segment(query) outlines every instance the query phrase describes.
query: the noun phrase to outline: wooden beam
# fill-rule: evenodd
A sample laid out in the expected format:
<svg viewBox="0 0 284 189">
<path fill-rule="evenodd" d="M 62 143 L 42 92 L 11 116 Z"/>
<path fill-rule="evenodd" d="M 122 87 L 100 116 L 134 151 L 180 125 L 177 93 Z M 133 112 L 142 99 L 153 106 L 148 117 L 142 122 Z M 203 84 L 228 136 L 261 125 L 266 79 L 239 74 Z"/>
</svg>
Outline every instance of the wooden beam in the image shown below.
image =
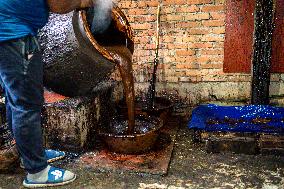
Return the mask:
<svg viewBox="0 0 284 189">
<path fill-rule="evenodd" d="M 272 35 L 274 27 L 275 0 L 256 0 L 254 18 L 254 39 L 253 50 L 252 67 L 253 65 L 252 72 L 252 86 L 251 93 L 252 91 L 251 99 L 251 103 L 257 105 L 262 104 L 264 105 L 269 104 L 269 95 L 270 73 L 272 45 Z"/>
</svg>

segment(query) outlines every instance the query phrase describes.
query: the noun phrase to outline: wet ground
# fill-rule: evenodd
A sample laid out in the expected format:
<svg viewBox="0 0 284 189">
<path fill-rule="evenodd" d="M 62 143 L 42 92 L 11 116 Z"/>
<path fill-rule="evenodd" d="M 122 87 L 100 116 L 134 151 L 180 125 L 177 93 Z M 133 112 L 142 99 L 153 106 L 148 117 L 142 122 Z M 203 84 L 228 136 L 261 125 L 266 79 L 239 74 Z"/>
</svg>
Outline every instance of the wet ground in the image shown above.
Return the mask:
<svg viewBox="0 0 284 189">
<path fill-rule="evenodd" d="M 74 161 L 60 162 L 61 166 L 72 170 L 77 173 L 78 179 L 72 184 L 57 188 L 84 188 L 89 189 L 93 188 L 104 189 L 151 189 L 151 188 L 164 189 L 203 188 L 264 188 L 271 189 L 284 188 L 284 157 L 273 156 L 251 155 L 239 155 L 230 153 L 218 154 L 208 154 L 205 152 L 202 144 L 194 144 L 191 140 L 192 136 L 192 132 L 187 129 L 185 122 L 179 130 L 168 173 L 166 176 L 153 175 L 147 174 L 122 172 L 116 171 L 95 170 L 89 167 L 81 166 Z M 13 189 L 22 188 L 21 183 L 25 175 L 23 171 L 19 169 L 13 174 L 0 175 L 0 188 L 6 189 Z"/>
</svg>

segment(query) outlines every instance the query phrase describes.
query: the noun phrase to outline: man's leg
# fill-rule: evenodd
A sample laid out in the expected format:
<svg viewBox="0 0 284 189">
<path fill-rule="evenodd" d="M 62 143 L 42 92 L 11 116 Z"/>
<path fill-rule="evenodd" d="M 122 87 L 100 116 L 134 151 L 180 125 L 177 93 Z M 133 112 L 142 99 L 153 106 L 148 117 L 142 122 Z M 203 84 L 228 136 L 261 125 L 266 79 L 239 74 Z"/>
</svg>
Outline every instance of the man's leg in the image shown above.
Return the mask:
<svg viewBox="0 0 284 189">
<path fill-rule="evenodd" d="M 32 51 L 36 52 L 35 49 L 30 49 L 31 40 L 28 38 L 12 41 L 0 44 L 0 76 L 4 84 L 4 85 L 8 107 L 8 113 L 11 109 L 13 133 L 16 140 L 18 151 L 23 159 L 26 170 L 30 173 L 35 173 L 47 168 L 47 163 L 44 152 L 43 146 L 41 124 L 41 111 L 43 100 L 43 94 L 42 73 L 43 75 L 42 61 L 39 61 L 41 57 L 39 52 L 38 53 L 29 55 Z"/>
<path fill-rule="evenodd" d="M 11 136 L 13 140 L 11 142 L 12 147 L 14 148 L 15 141 L 14 139 L 12 127 L 12 112 L 9 104 L 6 97 L 8 95 L 6 94 L 5 93 L 5 97 L 6 115 L 6 120 L 8 127 L 9 130 L 11 134 Z M 45 150 L 45 155 L 47 159 L 47 162 L 50 163 L 61 159 L 65 157 L 65 152 L 61 151 L 51 150 L 52 149 L 49 149 Z M 3 92 L 4 94 L 5 92 L 5 87 L 1 78 L 0 76 L 0 84 L 2 88 Z M 23 159 L 21 158 L 20 164 L 21 168 L 24 168 Z"/>
<path fill-rule="evenodd" d="M 18 150 L 23 161 L 25 168 L 29 173 L 23 183 L 27 187 L 33 188 L 37 187 L 41 187 L 61 185 L 69 183 L 76 179 L 76 175 L 69 171 L 52 167 L 48 165 L 43 146 L 41 123 L 41 111 L 43 104 L 43 64 L 41 58 L 41 54 L 38 49 L 37 41 L 32 37 L 25 37 L 25 38 L 2 43 L 0 43 L 0 76 L 3 82 L 6 93 L 7 102 L 11 108 L 12 116 L 12 124 L 13 132 Z"/>
</svg>

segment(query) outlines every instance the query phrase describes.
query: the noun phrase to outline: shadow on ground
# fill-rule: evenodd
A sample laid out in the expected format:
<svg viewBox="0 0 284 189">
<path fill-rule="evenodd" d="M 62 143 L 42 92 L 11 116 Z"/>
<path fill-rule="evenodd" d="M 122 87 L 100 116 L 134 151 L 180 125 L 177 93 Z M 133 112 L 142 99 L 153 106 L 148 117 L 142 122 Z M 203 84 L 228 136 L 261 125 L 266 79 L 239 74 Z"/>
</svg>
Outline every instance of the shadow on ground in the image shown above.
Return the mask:
<svg viewBox="0 0 284 189">
<path fill-rule="evenodd" d="M 78 164 L 75 159 L 70 161 L 63 161 L 55 165 L 63 167 L 73 170 L 78 175 L 78 179 L 73 183 L 69 185 L 56 188 L 74 188 L 87 189 L 91 188 L 106 189 L 148 189 L 152 188 L 159 189 L 207 188 L 264 188 L 279 189 L 284 187 L 284 157 L 273 156 L 253 155 L 241 155 L 229 153 L 209 154 L 204 151 L 202 144 L 196 144 L 192 142 L 192 132 L 186 128 L 185 122 L 181 127 L 178 133 L 168 173 L 166 176 L 152 175 L 148 174 L 123 172 L 118 171 L 114 172 L 105 170 L 94 170 L 93 168 Z M 17 169 L 14 174 L 0 174 L 0 188 L 6 189 L 12 189 L 23 188 L 21 184 L 25 174 L 23 170 Z"/>
</svg>

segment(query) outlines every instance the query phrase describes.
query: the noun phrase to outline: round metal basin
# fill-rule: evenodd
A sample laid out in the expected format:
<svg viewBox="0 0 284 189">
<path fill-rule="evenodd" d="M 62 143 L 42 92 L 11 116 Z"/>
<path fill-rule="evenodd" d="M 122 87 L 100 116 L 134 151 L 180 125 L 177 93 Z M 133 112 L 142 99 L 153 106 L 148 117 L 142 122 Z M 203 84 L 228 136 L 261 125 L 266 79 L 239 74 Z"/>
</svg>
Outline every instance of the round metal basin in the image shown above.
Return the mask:
<svg viewBox="0 0 284 189">
<path fill-rule="evenodd" d="M 115 118 L 108 128 L 105 128 L 99 132 L 101 138 L 107 145 L 111 151 L 124 154 L 139 154 L 147 152 L 151 150 L 154 146 L 156 142 L 159 135 L 160 130 L 163 125 L 163 123 L 159 118 L 146 116 L 140 116 L 142 115 L 136 117 L 136 123 L 135 128 L 137 128 L 137 122 L 143 122 L 144 125 L 145 123 L 144 129 L 140 124 L 140 128 L 135 131 L 138 133 L 131 134 L 125 134 L 126 128 L 122 128 L 120 125 L 118 129 L 116 124 L 121 124 L 122 122 L 127 123 L 127 121 L 124 117 Z M 141 130 L 139 131 L 137 132 L 137 130 Z"/>
</svg>

